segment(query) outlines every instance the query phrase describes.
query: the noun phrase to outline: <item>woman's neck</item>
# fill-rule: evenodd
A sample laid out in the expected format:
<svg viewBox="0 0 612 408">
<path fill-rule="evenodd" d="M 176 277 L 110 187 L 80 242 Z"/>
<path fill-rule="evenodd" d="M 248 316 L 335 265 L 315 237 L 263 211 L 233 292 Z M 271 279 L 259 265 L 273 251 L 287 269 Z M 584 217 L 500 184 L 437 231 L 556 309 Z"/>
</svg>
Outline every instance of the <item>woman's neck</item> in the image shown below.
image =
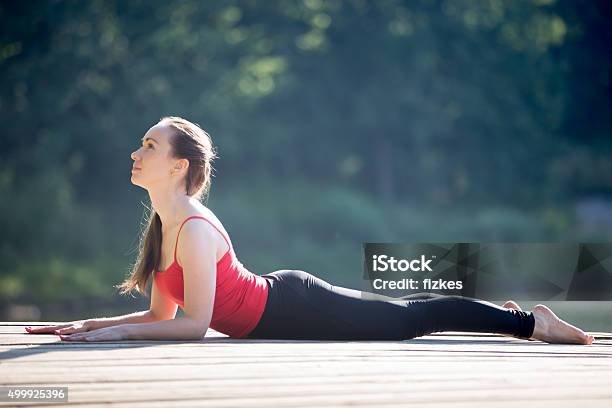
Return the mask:
<svg viewBox="0 0 612 408">
<path fill-rule="evenodd" d="M 161 192 L 149 191 L 149 193 L 153 209 L 159 216 L 162 224 L 162 231 L 167 231 L 171 230 L 179 224 L 185 214 L 191 206 L 191 202 L 192 198 L 184 194 L 176 192 Z"/>
</svg>

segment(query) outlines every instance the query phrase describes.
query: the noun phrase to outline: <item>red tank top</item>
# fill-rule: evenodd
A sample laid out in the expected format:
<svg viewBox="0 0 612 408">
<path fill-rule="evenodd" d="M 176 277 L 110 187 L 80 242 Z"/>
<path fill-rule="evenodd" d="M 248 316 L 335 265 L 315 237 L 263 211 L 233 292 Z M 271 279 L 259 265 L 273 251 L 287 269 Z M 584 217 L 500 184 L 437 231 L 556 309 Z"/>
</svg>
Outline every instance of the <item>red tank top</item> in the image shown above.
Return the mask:
<svg viewBox="0 0 612 408">
<path fill-rule="evenodd" d="M 236 338 L 246 337 L 257 325 L 264 311 L 268 292 L 268 287 L 265 279 L 247 270 L 237 258 L 229 239 L 211 222 L 204 217 L 196 216 L 190 216 L 180 226 L 174 250 L 174 262 L 164 271 L 155 271 L 154 276 L 154 281 L 160 291 L 171 299 L 184 310 L 184 303 L 183 269 L 176 261 L 176 251 L 180 232 L 185 222 L 192 218 L 200 218 L 210 223 L 223 237 L 230 248 L 216 264 L 216 289 L 212 319 L 210 327 L 231 337 Z"/>
</svg>

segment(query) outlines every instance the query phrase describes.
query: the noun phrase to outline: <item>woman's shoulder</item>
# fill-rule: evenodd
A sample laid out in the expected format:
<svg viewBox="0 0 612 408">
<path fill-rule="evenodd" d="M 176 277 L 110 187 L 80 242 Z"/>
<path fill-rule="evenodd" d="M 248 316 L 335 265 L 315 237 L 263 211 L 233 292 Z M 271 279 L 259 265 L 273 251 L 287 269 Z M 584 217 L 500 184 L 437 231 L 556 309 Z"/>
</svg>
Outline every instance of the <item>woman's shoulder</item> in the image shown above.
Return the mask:
<svg viewBox="0 0 612 408">
<path fill-rule="evenodd" d="M 228 234 L 219 218 L 215 215 L 213 211 L 203 205 L 198 206 L 193 206 L 187 211 L 183 215 L 183 225 L 189 220 L 193 218 L 196 219 L 203 219 L 208 222 L 211 226 L 221 234 L 221 236 L 230 247 L 231 249 L 231 241 Z"/>
<path fill-rule="evenodd" d="M 198 217 L 203 218 L 210 222 L 216 226 L 223 227 L 223 225 L 219 219 L 214 213 L 214 212 L 205 206 L 201 204 L 199 205 L 191 205 L 190 208 L 186 209 L 183 215 L 184 222 L 191 217 Z"/>
</svg>

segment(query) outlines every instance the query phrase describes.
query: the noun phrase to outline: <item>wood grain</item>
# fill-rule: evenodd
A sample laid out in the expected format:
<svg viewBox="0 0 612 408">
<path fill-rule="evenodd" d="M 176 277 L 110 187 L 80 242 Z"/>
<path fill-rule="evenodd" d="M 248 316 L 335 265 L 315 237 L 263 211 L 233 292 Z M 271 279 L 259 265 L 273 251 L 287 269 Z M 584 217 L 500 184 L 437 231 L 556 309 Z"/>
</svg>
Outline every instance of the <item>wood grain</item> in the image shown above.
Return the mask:
<svg viewBox="0 0 612 408">
<path fill-rule="evenodd" d="M 55 335 L 31 335 L 24 331 L 25 326 L 50 324 L 54 322 L 0 322 L 0 385 L 69 386 L 69 406 L 192 407 L 262 407 L 365 406 L 404 407 L 418 404 L 430 407 L 567 407 L 586 404 L 590 407 L 612 407 L 612 336 L 608 333 L 593 333 L 597 340 L 590 346 L 549 344 L 484 333 L 443 332 L 405 341 L 324 341 L 235 340 L 210 329 L 204 340 L 191 342 L 135 341 L 93 343 L 61 342 Z M 30 402 L 19 406 L 41 406 Z"/>
</svg>

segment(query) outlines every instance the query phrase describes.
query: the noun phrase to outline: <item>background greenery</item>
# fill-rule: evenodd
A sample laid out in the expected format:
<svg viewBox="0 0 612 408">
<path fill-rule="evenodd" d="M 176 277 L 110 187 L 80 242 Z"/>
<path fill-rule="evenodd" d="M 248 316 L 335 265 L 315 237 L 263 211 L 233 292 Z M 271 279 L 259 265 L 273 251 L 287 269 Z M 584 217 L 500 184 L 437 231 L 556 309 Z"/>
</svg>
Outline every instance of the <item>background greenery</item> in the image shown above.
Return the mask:
<svg viewBox="0 0 612 408">
<path fill-rule="evenodd" d="M 0 297 L 5 320 L 41 311 L 41 319 L 89 314 L 84 299 L 114 297 L 112 285 L 121 281 L 134 259 L 148 194 L 130 183 L 131 154 L 145 131 L 163 115 L 179 115 L 201 124 L 212 136 L 220 154 L 208 206 L 215 211 L 229 231 L 241 262 L 258 275 L 284 268 L 304 269 L 337 284 L 357 287 L 360 274 L 362 241 L 546 241 L 609 240 L 612 221 L 611 103 L 612 41 L 610 26 L 612 7 L 607 1 L 400 0 L 132 1 L 0 1 Z M 58 302 L 74 305 L 69 311 L 50 307 Z"/>
</svg>

